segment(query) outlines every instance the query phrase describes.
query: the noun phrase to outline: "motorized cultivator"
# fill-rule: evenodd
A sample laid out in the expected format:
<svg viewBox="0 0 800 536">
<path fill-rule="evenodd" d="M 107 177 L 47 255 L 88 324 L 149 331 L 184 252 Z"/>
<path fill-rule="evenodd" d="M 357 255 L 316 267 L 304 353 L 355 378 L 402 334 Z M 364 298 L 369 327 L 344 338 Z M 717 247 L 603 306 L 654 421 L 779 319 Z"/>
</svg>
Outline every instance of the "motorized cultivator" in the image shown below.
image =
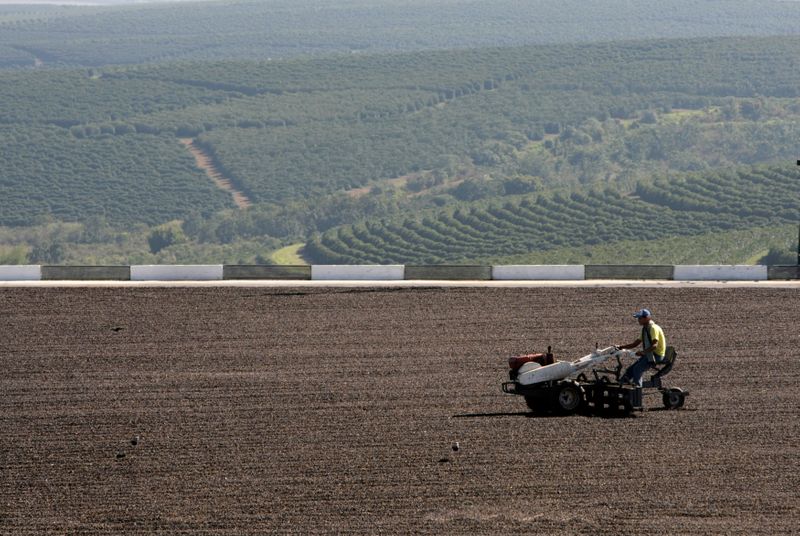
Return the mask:
<svg viewBox="0 0 800 536">
<path fill-rule="evenodd" d="M 671 371 L 677 355 L 673 347 L 668 347 L 663 363 L 652 365 L 655 372 L 641 387 L 619 382 L 624 368 L 623 361 L 630 358 L 636 358 L 635 352 L 612 346 L 599 349 L 574 361 L 555 361 L 550 346 L 547 353 L 522 355 L 509 358 L 510 381 L 502 383 L 502 389 L 505 393 L 523 396 L 529 408 L 534 412 L 570 414 L 582 409 L 595 413 L 608 413 L 628 415 L 635 410 L 644 410 L 643 397 L 652 394 L 661 394 L 663 406 L 667 409 L 676 409 L 682 407 L 688 393 L 679 388 L 664 387 L 661 379 Z"/>
</svg>

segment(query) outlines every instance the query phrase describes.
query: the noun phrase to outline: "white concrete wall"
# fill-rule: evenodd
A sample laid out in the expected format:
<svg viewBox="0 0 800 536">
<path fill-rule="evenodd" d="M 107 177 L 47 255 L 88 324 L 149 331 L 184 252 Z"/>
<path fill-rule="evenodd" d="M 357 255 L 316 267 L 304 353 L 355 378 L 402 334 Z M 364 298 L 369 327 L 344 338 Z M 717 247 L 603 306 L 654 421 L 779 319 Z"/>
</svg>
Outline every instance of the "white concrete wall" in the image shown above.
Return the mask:
<svg viewBox="0 0 800 536">
<path fill-rule="evenodd" d="M 4 265 L 0 267 L 0 281 L 25 281 L 29 280 L 33 281 L 37 280 L 41 280 L 41 265 Z"/>
<path fill-rule="evenodd" d="M 311 280 L 404 280 L 404 265 L 312 265 L 311 270 Z"/>
<path fill-rule="evenodd" d="M 504 266 L 492 266 L 492 280 L 583 280 L 585 277 L 585 267 L 582 265 L 504 265 Z"/>
<path fill-rule="evenodd" d="M 706 281 L 715 280 L 767 280 L 768 270 L 766 266 L 739 265 L 676 265 L 674 268 L 674 279 L 680 281 L 702 280 Z"/>
<path fill-rule="evenodd" d="M 768 268 L 764 266 L 738 265 L 679 265 L 674 267 L 674 279 L 680 281 L 751 281 L 768 279 Z M 131 267 L 131 281 L 162 281 L 221 280 L 223 276 L 223 265 L 140 265 Z M 405 267 L 401 265 L 313 265 L 311 269 L 312 279 L 333 281 L 338 280 L 403 280 Z M 492 267 L 492 279 L 498 280 L 585 280 L 585 267 L 581 265 L 507 265 Z M 42 279 L 42 269 L 40 265 L 0 266 L 0 281 L 36 281 Z"/>
<path fill-rule="evenodd" d="M 138 281 L 165 281 L 188 280 L 221 280 L 223 277 L 223 265 L 135 265 L 131 267 L 131 280 Z"/>
</svg>

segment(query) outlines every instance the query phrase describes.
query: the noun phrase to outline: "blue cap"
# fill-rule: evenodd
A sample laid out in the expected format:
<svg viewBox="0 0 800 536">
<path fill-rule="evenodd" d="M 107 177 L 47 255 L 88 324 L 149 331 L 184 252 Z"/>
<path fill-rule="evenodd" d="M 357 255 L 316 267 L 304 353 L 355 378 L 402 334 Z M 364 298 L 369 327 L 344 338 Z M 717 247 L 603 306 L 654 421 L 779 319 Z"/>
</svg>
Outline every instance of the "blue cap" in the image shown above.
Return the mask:
<svg viewBox="0 0 800 536">
<path fill-rule="evenodd" d="M 645 308 L 633 314 L 634 318 L 644 318 L 652 316 L 650 310 Z"/>
</svg>

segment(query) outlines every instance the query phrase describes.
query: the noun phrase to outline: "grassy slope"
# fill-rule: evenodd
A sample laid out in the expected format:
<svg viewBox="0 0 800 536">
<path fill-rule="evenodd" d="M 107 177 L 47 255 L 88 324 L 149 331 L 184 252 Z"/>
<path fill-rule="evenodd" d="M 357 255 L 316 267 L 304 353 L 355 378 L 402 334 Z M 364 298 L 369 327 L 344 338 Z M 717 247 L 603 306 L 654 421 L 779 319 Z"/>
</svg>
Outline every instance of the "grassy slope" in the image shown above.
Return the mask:
<svg viewBox="0 0 800 536">
<path fill-rule="evenodd" d="M 300 255 L 300 251 L 304 245 L 303 243 L 297 243 L 285 247 L 275 251 L 269 257 L 270 260 L 279 265 L 306 265 L 309 263 Z"/>
</svg>

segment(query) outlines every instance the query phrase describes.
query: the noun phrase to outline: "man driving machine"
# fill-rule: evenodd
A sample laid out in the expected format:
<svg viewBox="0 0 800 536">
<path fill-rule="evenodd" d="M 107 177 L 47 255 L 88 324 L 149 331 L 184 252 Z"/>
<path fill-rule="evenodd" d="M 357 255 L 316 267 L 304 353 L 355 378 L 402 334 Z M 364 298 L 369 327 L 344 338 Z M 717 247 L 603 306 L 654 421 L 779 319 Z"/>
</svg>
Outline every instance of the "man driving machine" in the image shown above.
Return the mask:
<svg viewBox="0 0 800 536">
<path fill-rule="evenodd" d="M 633 315 L 642 327 L 641 336 L 633 343 L 617 346 L 621 349 L 632 349 L 642 344 L 643 349 L 635 353 L 640 358 L 628 368 L 620 379 L 620 383 L 630 383 L 638 387 L 642 387 L 642 377 L 646 371 L 654 365 L 664 362 L 666 350 L 666 339 L 662 328 L 653 321 L 650 309 L 642 309 Z"/>
</svg>

